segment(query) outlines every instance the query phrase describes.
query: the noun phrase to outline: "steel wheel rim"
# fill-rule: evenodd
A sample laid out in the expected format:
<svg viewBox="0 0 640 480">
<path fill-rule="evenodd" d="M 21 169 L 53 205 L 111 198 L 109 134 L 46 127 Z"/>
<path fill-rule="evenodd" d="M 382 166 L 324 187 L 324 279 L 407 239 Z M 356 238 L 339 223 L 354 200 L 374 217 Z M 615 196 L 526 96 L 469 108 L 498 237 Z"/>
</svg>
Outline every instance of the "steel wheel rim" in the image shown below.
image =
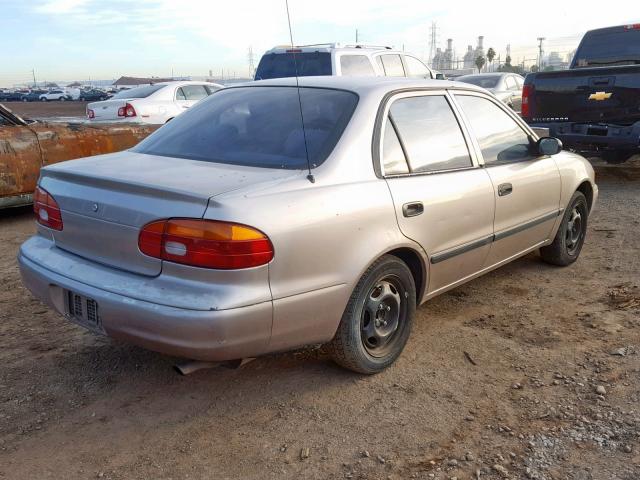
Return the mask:
<svg viewBox="0 0 640 480">
<path fill-rule="evenodd" d="M 565 232 L 565 240 L 567 252 L 570 256 L 574 256 L 580 245 L 583 235 L 583 221 L 582 214 L 578 205 L 573 208 L 569 218 Z"/>
<path fill-rule="evenodd" d="M 362 343 L 368 354 L 374 357 L 382 357 L 388 354 L 401 335 L 405 322 L 404 316 L 406 311 L 405 306 L 406 298 L 405 291 L 397 276 L 385 276 L 378 280 L 369 290 L 362 306 L 360 329 Z"/>
</svg>

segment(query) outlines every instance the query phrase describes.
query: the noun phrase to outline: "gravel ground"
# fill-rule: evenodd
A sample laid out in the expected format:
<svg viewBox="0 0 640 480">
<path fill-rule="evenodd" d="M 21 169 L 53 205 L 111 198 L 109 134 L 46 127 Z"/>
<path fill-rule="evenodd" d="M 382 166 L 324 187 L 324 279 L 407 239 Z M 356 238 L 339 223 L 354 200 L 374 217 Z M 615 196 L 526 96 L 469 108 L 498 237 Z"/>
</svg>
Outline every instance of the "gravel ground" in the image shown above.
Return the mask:
<svg viewBox="0 0 640 480">
<path fill-rule="evenodd" d="M 236 370 L 222 368 L 200 371 L 188 377 L 177 376 L 171 367 L 175 359 L 96 337 L 69 323 L 31 297 L 21 284 L 15 258 L 19 244 L 35 231 L 30 214 L 23 209 L 0 213 L 0 272 L 0 479 L 64 478 L 247 479 L 503 479 L 638 480 L 640 468 L 640 183 L 613 177 L 599 179 L 601 198 L 590 224 L 587 240 L 580 261 L 567 268 L 550 267 L 533 254 L 437 298 L 418 309 L 415 328 L 404 354 L 394 366 L 374 377 L 359 376 L 335 367 L 318 347 L 260 358 Z"/>
</svg>

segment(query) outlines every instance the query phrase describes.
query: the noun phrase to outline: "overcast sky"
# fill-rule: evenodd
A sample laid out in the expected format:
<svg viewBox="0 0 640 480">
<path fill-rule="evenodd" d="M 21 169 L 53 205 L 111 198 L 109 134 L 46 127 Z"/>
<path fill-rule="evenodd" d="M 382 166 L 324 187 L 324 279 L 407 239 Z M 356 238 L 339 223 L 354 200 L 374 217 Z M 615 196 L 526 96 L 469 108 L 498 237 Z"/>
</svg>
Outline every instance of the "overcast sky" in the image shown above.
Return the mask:
<svg viewBox="0 0 640 480">
<path fill-rule="evenodd" d="M 257 61 L 266 48 L 290 42 L 284 0 L 0 0 L 1 23 L 0 42 L 4 47 L 0 86 L 30 81 L 33 67 L 38 80 L 62 80 L 111 79 L 123 75 L 150 76 L 189 75 L 207 75 L 210 69 L 218 76 L 223 67 L 226 75 L 248 75 L 248 48 L 252 46 Z M 549 38 L 546 49 L 567 52 L 574 48 L 582 33 L 587 29 L 640 21 L 640 15 L 623 8 L 601 8 L 583 0 L 536 0 L 532 2 L 459 0 L 451 1 L 401 0 L 289 0 L 295 43 L 354 42 L 357 27 L 362 42 L 402 47 L 422 57 L 428 52 L 429 27 L 432 21 L 437 21 L 440 46 L 445 46 L 447 37 L 453 38 L 456 53 L 463 56 L 467 44 L 476 44 L 477 35 L 485 35 L 485 48 L 491 46 L 504 57 L 505 44 L 511 43 L 514 63 L 524 56 L 535 56 L 536 37 L 543 36 Z"/>
</svg>

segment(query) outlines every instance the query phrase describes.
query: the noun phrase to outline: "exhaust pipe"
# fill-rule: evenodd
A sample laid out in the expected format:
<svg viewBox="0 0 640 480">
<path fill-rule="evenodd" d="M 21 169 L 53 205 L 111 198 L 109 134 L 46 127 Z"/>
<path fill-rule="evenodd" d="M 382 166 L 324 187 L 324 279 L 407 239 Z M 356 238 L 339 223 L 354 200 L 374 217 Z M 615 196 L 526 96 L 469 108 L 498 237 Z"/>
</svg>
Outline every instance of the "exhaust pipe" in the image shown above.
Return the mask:
<svg viewBox="0 0 640 480">
<path fill-rule="evenodd" d="M 254 357 L 250 357 L 248 358 L 240 359 L 222 362 L 211 362 L 192 360 L 186 360 L 174 365 L 174 369 L 179 373 L 184 376 L 191 374 L 199 370 L 214 368 L 220 366 L 232 369 L 237 369 L 256 359 Z"/>
<path fill-rule="evenodd" d="M 210 362 L 190 360 L 186 360 L 186 361 L 178 363 L 174 365 L 174 369 L 180 374 L 184 376 L 188 375 L 202 369 L 208 369 L 216 367 L 221 365 L 221 362 Z"/>
</svg>

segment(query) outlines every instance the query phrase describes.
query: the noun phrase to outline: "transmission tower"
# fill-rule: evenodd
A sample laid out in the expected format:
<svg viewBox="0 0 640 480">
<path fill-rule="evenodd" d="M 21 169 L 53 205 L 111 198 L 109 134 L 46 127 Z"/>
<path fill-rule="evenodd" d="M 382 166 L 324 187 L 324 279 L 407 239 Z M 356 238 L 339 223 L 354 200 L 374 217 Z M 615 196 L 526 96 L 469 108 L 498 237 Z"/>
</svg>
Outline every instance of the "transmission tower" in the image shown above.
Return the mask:
<svg viewBox="0 0 640 480">
<path fill-rule="evenodd" d="M 255 60 L 253 51 L 252 46 L 249 46 L 248 51 L 248 55 L 247 55 L 249 66 L 249 72 L 250 78 L 253 78 L 255 74 Z"/>
<path fill-rule="evenodd" d="M 437 35 L 437 23 L 433 20 L 430 27 L 430 33 L 429 52 L 427 60 L 428 65 L 431 67 L 433 66 L 433 60 L 436 54 L 438 33 Z"/>
</svg>

